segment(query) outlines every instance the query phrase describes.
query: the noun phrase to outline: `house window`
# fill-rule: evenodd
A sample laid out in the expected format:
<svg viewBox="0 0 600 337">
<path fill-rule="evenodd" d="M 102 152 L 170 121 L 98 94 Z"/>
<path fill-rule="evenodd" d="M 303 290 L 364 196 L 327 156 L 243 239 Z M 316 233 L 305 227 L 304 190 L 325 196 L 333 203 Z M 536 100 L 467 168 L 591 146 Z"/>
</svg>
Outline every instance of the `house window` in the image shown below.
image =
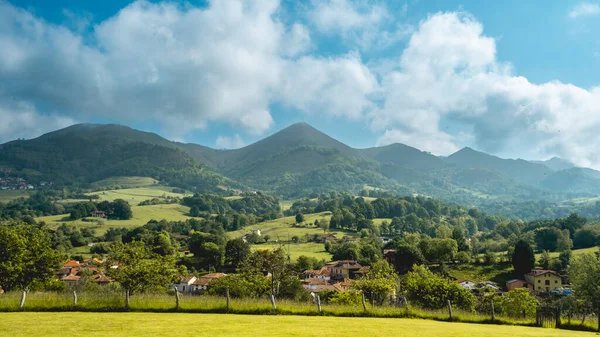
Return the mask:
<svg viewBox="0 0 600 337">
<path fill-rule="evenodd" d="M 555 284 L 559 283 L 557 282 L 559 281 L 555 280 Z"/>
<path fill-rule="evenodd" d="M 541 280 L 538 280 L 538 283 L 541 283 Z"/>
<path fill-rule="evenodd" d="M 545 285 L 550 285 L 550 280 L 546 280 L 545 283 Z"/>
<path fill-rule="evenodd" d="M 183 288 L 183 292 L 185 292 L 186 287 L 184 285 Z"/>
</svg>

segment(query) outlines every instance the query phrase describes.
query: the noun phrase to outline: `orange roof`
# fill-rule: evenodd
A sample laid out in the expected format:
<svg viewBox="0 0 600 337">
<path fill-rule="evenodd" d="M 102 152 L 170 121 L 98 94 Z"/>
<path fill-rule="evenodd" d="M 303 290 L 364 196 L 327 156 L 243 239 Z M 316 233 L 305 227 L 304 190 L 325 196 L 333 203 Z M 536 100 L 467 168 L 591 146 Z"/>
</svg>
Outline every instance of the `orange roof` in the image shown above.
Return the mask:
<svg viewBox="0 0 600 337">
<path fill-rule="evenodd" d="M 81 264 L 77 261 L 75 260 L 71 260 L 64 263 L 64 265 L 62 266 L 67 267 L 79 267 L 80 265 Z"/>
<path fill-rule="evenodd" d="M 103 274 L 97 274 L 93 276 L 93 279 L 98 283 L 108 283 L 112 282 L 112 279 L 107 276 Z"/>
<path fill-rule="evenodd" d="M 194 285 L 207 286 L 212 280 L 220 278 L 226 276 L 226 274 L 222 273 L 211 273 L 206 275 L 205 275 L 198 278 L 193 284 Z"/>
<path fill-rule="evenodd" d="M 328 281 L 322 279 L 316 278 L 308 278 L 304 280 L 303 279 L 303 283 L 310 285 L 325 285 L 329 284 Z"/>
<path fill-rule="evenodd" d="M 80 276 L 77 276 L 73 274 L 69 274 L 71 275 L 66 276 L 61 279 L 63 281 L 78 281 L 80 280 Z"/>
</svg>

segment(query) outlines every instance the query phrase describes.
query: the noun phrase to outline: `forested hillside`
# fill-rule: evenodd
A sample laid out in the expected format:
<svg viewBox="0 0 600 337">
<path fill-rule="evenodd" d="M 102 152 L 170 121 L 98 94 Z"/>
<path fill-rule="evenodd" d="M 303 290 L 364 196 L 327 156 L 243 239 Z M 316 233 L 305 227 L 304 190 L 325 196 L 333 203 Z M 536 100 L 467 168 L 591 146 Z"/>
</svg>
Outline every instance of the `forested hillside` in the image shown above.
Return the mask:
<svg viewBox="0 0 600 337">
<path fill-rule="evenodd" d="M 79 124 L 30 140 L 19 140 L 0 145 L 0 176 L 23 177 L 30 183 L 50 182 L 57 187 L 87 187 L 95 181 L 116 176 L 145 176 L 154 178 L 164 184 L 196 191 L 231 193 L 226 190 L 264 191 L 286 199 L 293 199 L 334 190 L 357 193 L 363 189 L 382 189 L 397 195 L 422 195 L 479 207 L 493 214 L 499 214 L 528 219 L 563 216 L 576 211 L 591 217 L 597 217 L 595 198 L 600 195 L 600 172 L 585 168 L 578 168 L 563 160 L 556 158 L 543 162 L 503 159 L 468 148 L 463 149 L 447 157 L 439 157 L 402 144 L 364 149 L 354 149 L 332 138 L 304 123 L 299 122 L 255 143 L 236 150 L 218 150 L 195 144 L 185 144 L 169 141 L 157 135 L 117 125 Z"/>
</svg>

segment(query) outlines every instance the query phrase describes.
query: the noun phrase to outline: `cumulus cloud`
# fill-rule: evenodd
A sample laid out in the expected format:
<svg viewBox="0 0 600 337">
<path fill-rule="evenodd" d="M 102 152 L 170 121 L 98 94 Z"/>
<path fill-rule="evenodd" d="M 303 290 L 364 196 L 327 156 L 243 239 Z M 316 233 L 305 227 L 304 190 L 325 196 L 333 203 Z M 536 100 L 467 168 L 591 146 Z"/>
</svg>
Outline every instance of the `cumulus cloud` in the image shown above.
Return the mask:
<svg viewBox="0 0 600 337">
<path fill-rule="evenodd" d="M 328 36 L 339 35 L 348 41 L 359 46 L 364 49 L 375 46 L 380 48 L 388 46 L 396 42 L 409 36 L 412 31 L 412 26 L 405 24 L 398 24 L 387 30 L 386 24 L 394 21 L 387 7 L 384 3 L 379 1 L 357 0 L 336 0 L 316 1 L 312 1 L 312 7 L 308 13 L 309 19 L 318 30 Z M 404 14 L 407 8 L 406 5 L 402 7 Z"/>
<path fill-rule="evenodd" d="M 372 128 L 385 132 L 378 142 L 382 144 L 399 141 L 440 154 L 448 154 L 463 144 L 457 137 L 440 130 L 440 121 L 445 120 L 464 125 L 471 133 L 459 138 L 470 139 L 479 148 L 493 153 L 502 152 L 525 152 L 532 156 L 559 156 L 585 166 L 600 167 L 600 159 L 596 153 L 596 146 L 600 141 L 600 135 L 596 131 L 600 125 L 600 88 L 586 89 L 556 81 L 539 84 L 530 83 L 526 78 L 515 75 L 509 64 L 503 64 L 497 60 L 495 39 L 484 35 L 482 25 L 470 15 L 463 13 L 438 13 L 423 21 L 411 38 L 395 69 L 383 76 L 381 83 L 384 99 L 382 106 L 370 114 Z"/>
<path fill-rule="evenodd" d="M 137 1 L 122 9 L 119 13 L 94 27 L 95 45 L 88 45 L 78 33 L 65 27 L 49 24 L 25 11 L 0 0 L 0 70 L 2 74 L 1 85 L 6 95 L 18 97 L 34 104 L 43 104 L 79 117 L 102 116 L 124 120 L 154 119 L 160 121 L 173 133 L 183 133 L 198 128 L 203 128 L 211 121 L 225 122 L 253 133 L 262 133 L 274 124 L 269 109 L 273 89 L 277 87 L 280 75 L 281 54 L 284 49 L 296 54 L 302 50 L 308 38 L 301 26 L 291 28 L 292 42 L 282 38 L 287 34 L 285 27 L 273 16 L 278 7 L 278 1 L 258 1 L 215 1 L 203 9 L 171 3 L 153 3 Z M 292 48 L 287 43 L 302 44 Z"/>
<path fill-rule="evenodd" d="M 217 149 L 235 149 L 240 148 L 246 145 L 244 141 L 239 134 L 235 134 L 233 137 L 225 136 L 221 136 L 217 137 L 215 144 Z"/>
<path fill-rule="evenodd" d="M 5 101 L 0 107 L 0 142 L 4 142 L 20 138 L 25 138 L 27 139 L 36 137 L 48 132 L 74 124 L 74 121 L 70 118 L 62 116 L 50 115 L 45 115 L 38 112 L 31 104 L 24 102 L 14 102 L 8 103 Z"/>
<path fill-rule="evenodd" d="M 600 14 L 600 4 L 595 3 L 583 2 L 578 4 L 569 12 L 568 16 L 573 19 L 581 17 L 590 16 L 595 16 L 599 14 Z"/>
</svg>

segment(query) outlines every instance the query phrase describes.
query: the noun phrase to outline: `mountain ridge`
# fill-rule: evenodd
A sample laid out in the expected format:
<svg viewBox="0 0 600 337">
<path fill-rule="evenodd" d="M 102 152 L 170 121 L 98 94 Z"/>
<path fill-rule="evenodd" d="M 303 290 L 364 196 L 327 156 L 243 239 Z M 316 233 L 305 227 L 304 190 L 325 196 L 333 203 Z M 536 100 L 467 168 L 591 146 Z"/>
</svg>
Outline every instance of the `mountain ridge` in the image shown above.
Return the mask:
<svg viewBox="0 0 600 337">
<path fill-rule="evenodd" d="M 398 143 L 385 146 L 360 149 L 353 148 L 331 137 L 306 123 L 296 123 L 241 149 L 221 150 L 198 144 L 173 142 L 155 133 L 141 131 L 119 124 L 78 124 L 51 132 L 34 139 L 13 141 L 0 145 L 0 164 L 21 171 L 30 170 L 66 181 L 70 180 L 82 184 L 89 183 L 92 178 L 104 178 L 111 174 L 129 175 L 146 173 L 190 187 L 202 185 L 202 190 L 215 189 L 219 186 L 244 187 L 269 191 L 287 197 L 296 197 L 333 190 L 357 190 L 368 186 L 390 190 L 405 194 L 418 194 L 475 204 L 491 197 L 503 200 L 542 198 L 549 193 L 567 193 L 600 194 L 600 172 L 588 169 L 555 170 L 541 162 L 533 162 L 520 159 L 505 159 L 466 147 L 446 157 L 438 157 L 410 146 Z M 549 165 L 564 163 L 562 159 L 550 159 Z"/>
</svg>

